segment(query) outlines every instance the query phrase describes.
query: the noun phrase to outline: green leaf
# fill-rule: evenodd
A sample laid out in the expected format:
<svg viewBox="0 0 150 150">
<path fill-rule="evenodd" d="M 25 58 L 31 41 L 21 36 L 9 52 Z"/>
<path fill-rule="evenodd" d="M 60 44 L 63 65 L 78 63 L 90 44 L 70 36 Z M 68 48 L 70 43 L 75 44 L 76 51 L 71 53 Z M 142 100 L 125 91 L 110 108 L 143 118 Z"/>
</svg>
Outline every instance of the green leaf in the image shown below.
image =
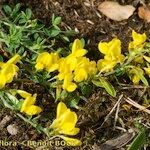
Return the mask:
<svg viewBox="0 0 150 150">
<path fill-rule="evenodd" d="M 61 17 L 56 17 L 53 21 L 53 25 L 57 26 L 58 25 L 60 24 L 62 20 Z"/>
<path fill-rule="evenodd" d="M 98 87 L 102 87 L 103 89 L 103 86 L 99 80 L 92 80 L 92 83 Z"/>
<path fill-rule="evenodd" d="M 80 39 L 82 46 L 83 48 L 85 46 L 85 42 L 84 38 L 82 38 Z"/>
<path fill-rule="evenodd" d="M 88 97 L 91 93 L 92 89 L 92 88 L 90 84 L 82 84 L 81 87 L 81 91 L 83 95 Z"/>
<path fill-rule="evenodd" d="M 100 84 L 104 87 L 102 88 L 106 88 L 105 89 L 108 93 L 109 94 L 114 97 L 116 96 L 116 92 L 113 86 L 107 81 L 106 80 L 105 78 L 101 77 L 99 78 Z"/>
<path fill-rule="evenodd" d="M 146 137 L 145 132 L 146 131 L 142 130 L 133 141 L 127 150 L 138 150 L 138 149 L 142 147 L 140 146 L 143 146 L 146 140 Z"/>
<path fill-rule="evenodd" d="M 19 12 L 17 11 L 19 11 L 21 6 L 19 2 L 14 8 L 11 14 L 12 17 L 17 17 Z"/>
<path fill-rule="evenodd" d="M 12 12 L 12 10 L 10 6 L 6 5 L 4 5 L 3 8 L 6 14 L 10 15 Z"/>
<path fill-rule="evenodd" d="M 74 99 L 76 98 L 72 99 L 69 103 L 69 105 L 70 107 L 78 109 L 79 107 L 78 108 L 79 99 Z"/>
<path fill-rule="evenodd" d="M 50 38 L 53 37 L 57 36 L 61 31 L 53 29 L 51 30 L 49 30 L 45 28 L 44 30 L 45 34 L 47 34 Z"/>
<path fill-rule="evenodd" d="M 26 15 L 27 19 L 30 19 L 32 15 L 32 13 L 31 9 L 27 8 L 26 11 Z"/>
</svg>

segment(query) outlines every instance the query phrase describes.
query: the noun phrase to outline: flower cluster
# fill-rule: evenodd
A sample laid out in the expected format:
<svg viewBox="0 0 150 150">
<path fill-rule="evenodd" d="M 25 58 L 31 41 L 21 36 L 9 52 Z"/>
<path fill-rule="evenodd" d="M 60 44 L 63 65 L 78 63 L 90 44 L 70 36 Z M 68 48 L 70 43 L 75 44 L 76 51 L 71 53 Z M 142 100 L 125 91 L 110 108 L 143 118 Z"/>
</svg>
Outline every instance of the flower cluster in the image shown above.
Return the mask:
<svg viewBox="0 0 150 150">
<path fill-rule="evenodd" d="M 78 134 L 80 130 L 80 129 L 75 127 L 75 126 L 77 122 L 77 117 L 76 113 L 72 111 L 68 108 L 66 106 L 63 102 L 59 102 L 59 103 L 57 107 L 57 113 L 56 118 L 51 125 L 50 128 L 54 130 L 54 134 L 56 135 L 60 135 L 58 136 L 63 139 L 68 143 L 66 144 L 74 146 L 79 146 L 81 145 L 81 141 L 77 139 L 71 138 L 65 136 L 63 135 L 68 135 L 72 136 Z"/>
<path fill-rule="evenodd" d="M 122 62 L 124 58 L 124 55 L 121 54 L 121 41 L 119 39 L 115 38 L 113 39 L 109 42 L 108 43 L 106 42 L 100 42 L 98 45 L 99 50 L 103 55 L 104 53 L 104 59 L 100 59 L 97 63 L 98 70 L 101 72 L 107 72 L 112 70 L 116 65 L 117 64 Z"/>
<path fill-rule="evenodd" d="M 57 76 L 60 81 L 63 80 L 63 83 L 62 88 L 68 91 L 69 92 L 73 92 L 77 87 L 77 83 L 89 79 L 87 78 L 95 74 L 96 74 L 97 70 L 95 61 L 90 61 L 89 58 L 88 58 L 84 56 L 87 52 L 88 51 L 84 49 L 80 40 L 78 39 L 76 39 L 73 44 L 71 54 L 70 54 L 66 57 L 61 57 L 60 59 L 57 53 L 50 53 L 50 54 L 47 52 L 41 53 L 38 57 L 36 61 L 36 70 L 40 70 L 45 68 L 47 71 L 51 72 L 57 70 L 58 72 L 58 76 Z"/>
<path fill-rule="evenodd" d="M 17 72 L 19 69 L 16 65 L 16 64 L 20 59 L 21 58 L 20 55 L 17 54 L 14 56 L 5 63 L 4 62 L 0 62 L 0 89 L 4 87 L 6 83 L 8 83 L 12 82 L 12 81 L 14 77 L 17 73 Z"/>
<path fill-rule="evenodd" d="M 136 63 L 134 67 L 131 67 L 133 68 L 129 70 L 129 75 L 131 79 L 134 84 L 139 84 L 140 80 L 141 80 L 141 76 L 142 76 L 146 73 L 150 78 L 150 57 L 142 54 L 143 53 L 139 53 L 142 51 L 146 41 L 147 37 L 145 33 L 142 34 L 136 33 L 133 29 L 132 34 L 133 41 L 129 43 L 128 49 L 130 54 L 134 56 L 135 54 L 134 62 Z M 139 56 L 136 56 L 136 54 L 139 54 Z"/>
</svg>

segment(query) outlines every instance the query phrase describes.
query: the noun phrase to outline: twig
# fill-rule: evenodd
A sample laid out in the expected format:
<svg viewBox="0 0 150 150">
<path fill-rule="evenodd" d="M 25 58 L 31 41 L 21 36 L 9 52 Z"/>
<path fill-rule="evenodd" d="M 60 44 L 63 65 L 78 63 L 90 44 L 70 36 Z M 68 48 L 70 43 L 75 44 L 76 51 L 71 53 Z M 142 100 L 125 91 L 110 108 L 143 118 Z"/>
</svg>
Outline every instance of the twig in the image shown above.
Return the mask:
<svg viewBox="0 0 150 150">
<path fill-rule="evenodd" d="M 114 106 L 109 113 L 105 118 L 105 119 L 99 128 L 97 128 L 97 129 L 101 128 L 108 119 L 118 105 L 121 101 L 123 96 L 123 94 L 121 95 L 120 96 L 118 100 Z"/>
<path fill-rule="evenodd" d="M 150 114 L 150 110 L 149 109 L 145 109 L 147 108 L 137 103 L 131 99 L 130 98 L 126 98 L 125 101 L 128 102 L 128 103 L 142 111 L 146 112 L 146 113 Z"/>
</svg>

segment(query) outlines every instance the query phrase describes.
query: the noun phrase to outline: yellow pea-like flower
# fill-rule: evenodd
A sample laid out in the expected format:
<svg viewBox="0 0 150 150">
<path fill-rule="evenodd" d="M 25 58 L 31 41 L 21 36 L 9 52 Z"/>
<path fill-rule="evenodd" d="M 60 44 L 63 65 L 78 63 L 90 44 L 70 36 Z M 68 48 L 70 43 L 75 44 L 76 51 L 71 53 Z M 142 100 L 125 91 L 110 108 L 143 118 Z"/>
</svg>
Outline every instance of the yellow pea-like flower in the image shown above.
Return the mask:
<svg viewBox="0 0 150 150">
<path fill-rule="evenodd" d="M 77 122 L 77 114 L 69 109 L 63 102 L 59 102 L 58 107 L 57 105 L 57 110 L 56 119 L 55 119 L 50 127 L 50 128 L 54 130 L 55 134 L 55 135 L 59 135 L 59 137 L 60 137 L 66 141 L 70 146 L 80 146 L 82 144 L 80 140 L 72 138 L 67 137 L 62 135 L 62 134 L 66 135 L 70 135 L 71 136 L 75 135 L 79 133 L 80 129 L 75 127 Z"/>
<path fill-rule="evenodd" d="M 144 69 L 145 71 L 148 76 L 150 77 L 150 66 L 146 67 L 148 68 L 144 67 Z"/>
<path fill-rule="evenodd" d="M 29 93 L 25 91 L 21 90 L 17 90 L 17 93 L 24 98 L 26 99 L 24 100 L 22 105 L 21 108 L 20 112 L 23 112 L 27 114 L 28 115 L 32 115 L 30 116 L 35 115 L 41 113 L 42 109 L 38 106 L 34 105 L 36 101 L 37 94 L 34 94 L 33 96 Z"/>
<path fill-rule="evenodd" d="M 74 73 L 75 74 L 74 81 L 79 82 L 86 80 L 88 77 L 88 72 L 85 70 L 87 69 L 81 68 L 77 69 L 76 69 Z"/>
<path fill-rule="evenodd" d="M 62 88 L 63 86 L 63 89 L 67 90 L 69 92 L 73 92 L 77 87 L 77 85 L 73 82 L 72 81 L 72 74 L 68 73 L 69 74 L 66 74 L 64 78 L 63 84 Z"/>
<path fill-rule="evenodd" d="M 121 41 L 119 39 L 115 38 L 113 39 L 109 42 L 101 42 L 98 44 L 98 48 L 100 52 L 104 54 L 104 59 L 100 59 L 97 63 L 97 67 L 100 72 L 107 72 L 113 70 L 113 69 L 117 63 L 121 63 L 124 59 L 124 55 L 121 54 Z"/>
<path fill-rule="evenodd" d="M 84 56 L 87 52 L 88 51 L 84 49 L 80 40 L 79 39 L 75 39 L 77 40 L 74 40 L 72 47 L 72 55 L 75 57 L 80 57 Z"/>
<path fill-rule="evenodd" d="M 59 102 L 58 106 L 57 107 L 57 112 L 56 119 L 55 119 L 50 127 L 50 128 L 54 128 L 53 129 L 56 133 L 57 134 L 73 135 L 75 135 L 79 133 L 80 129 L 75 127 L 77 122 L 77 117 L 76 113 L 72 111 L 68 108 L 67 107 L 63 102 Z"/>
<path fill-rule="evenodd" d="M 58 62 L 59 58 L 58 53 L 52 53 L 44 52 L 40 54 L 39 54 L 38 58 L 37 58 L 35 67 L 37 71 L 40 70 L 45 69 L 49 72 L 52 72 L 58 69 Z"/>
<path fill-rule="evenodd" d="M 97 63 L 97 67 L 100 72 L 105 72 L 112 71 L 116 64 L 117 64 L 116 61 L 111 61 L 103 59 L 100 59 Z"/>
<path fill-rule="evenodd" d="M 140 74 L 143 75 L 144 73 L 144 72 L 141 68 L 137 67 L 132 68 L 129 72 L 129 74 L 134 85 L 138 85 L 141 79 Z"/>
<path fill-rule="evenodd" d="M 100 42 L 98 45 L 99 51 L 105 55 L 104 58 L 104 59 L 109 60 L 113 60 L 121 62 L 120 61 L 122 60 L 123 56 L 121 53 L 121 41 L 119 39 L 115 38 L 113 39 L 109 42 L 108 43 L 106 42 Z"/>
<path fill-rule="evenodd" d="M 145 33 L 141 34 L 138 33 L 133 30 L 132 33 L 132 35 L 133 41 L 129 43 L 129 45 L 128 49 L 131 50 L 137 48 L 143 48 L 145 42 L 147 38 L 146 34 Z"/>
<path fill-rule="evenodd" d="M 5 63 L 4 62 L 0 62 L 0 80 L 1 78 L 0 83 L 0 89 L 4 87 L 6 83 L 8 83 L 12 82 L 14 77 L 17 73 L 17 72 L 19 69 L 15 64 L 19 61 L 21 57 L 19 57 L 21 56 L 17 54 L 15 55 Z"/>
</svg>

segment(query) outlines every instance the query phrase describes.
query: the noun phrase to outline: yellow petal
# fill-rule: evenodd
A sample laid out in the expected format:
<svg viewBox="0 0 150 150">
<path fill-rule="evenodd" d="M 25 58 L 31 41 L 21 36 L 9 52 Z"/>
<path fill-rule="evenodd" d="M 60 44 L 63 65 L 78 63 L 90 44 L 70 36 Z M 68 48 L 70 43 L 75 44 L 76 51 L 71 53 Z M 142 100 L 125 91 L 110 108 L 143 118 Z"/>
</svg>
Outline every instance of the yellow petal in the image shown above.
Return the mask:
<svg viewBox="0 0 150 150">
<path fill-rule="evenodd" d="M 7 63 L 16 64 L 21 58 L 22 57 L 18 54 L 14 55 L 13 57 L 7 61 Z"/>
<path fill-rule="evenodd" d="M 62 102 L 59 102 L 58 106 L 57 107 L 57 117 L 55 118 L 59 118 L 67 109 L 66 105 Z"/>
<path fill-rule="evenodd" d="M 103 72 L 107 72 L 112 70 L 117 63 L 114 61 L 108 61 L 104 59 L 100 59 L 97 63 L 97 67 L 99 71 Z"/>
<path fill-rule="evenodd" d="M 61 123 L 61 127 L 64 131 L 66 130 L 69 131 L 67 130 L 72 130 L 75 126 L 77 122 L 77 114 L 74 112 L 70 111 L 70 109 L 68 109 L 63 115 L 61 119 L 62 119 Z"/>
<path fill-rule="evenodd" d="M 87 50 L 83 49 L 78 49 L 74 55 L 76 56 L 74 57 L 80 57 L 84 56 L 87 52 Z"/>
<path fill-rule="evenodd" d="M 0 68 L 2 68 L 5 63 L 4 62 L 0 62 Z"/>
<path fill-rule="evenodd" d="M 79 82 L 80 82 L 87 79 L 88 77 L 88 75 L 85 69 L 83 68 L 75 70 L 75 74 L 74 81 Z"/>
<path fill-rule="evenodd" d="M 72 53 L 75 53 L 77 50 L 82 49 L 82 45 L 80 40 L 79 39 L 75 39 L 72 46 Z"/>
<path fill-rule="evenodd" d="M 37 71 L 40 70 L 44 69 L 44 65 L 41 63 L 37 63 L 35 66 L 35 67 Z"/>
<path fill-rule="evenodd" d="M 150 76 L 150 65 L 148 68 L 144 68 L 144 69 L 146 73 L 146 74 Z"/>
<path fill-rule="evenodd" d="M 141 34 L 139 34 L 133 30 L 132 33 L 132 37 L 134 42 L 138 45 L 139 45 L 145 42 L 147 38 L 147 37 L 145 33 Z"/>
<path fill-rule="evenodd" d="M 106 55 L 107 53 L 108 55 L 109 50 L 108 43 L 106 42 L 99 42 L 98 47 L 99 51 L 102 53 Z"/>
<path fill-rule="evenodd" d="M 21 112 L 23 112 L 28 109 L 28 107 L 35 104 L 36 98 L 37 95 L 35 94 L 31 97 L 27 97 L 24 101 L 21 108 Z"/>
<path fill-rule="evenodd" d="M 0 74 L 0 89 L 4 87 L 6 83 L 6 79 L 4 75 L 2 74 Z"/>
<path fill-rule="evenodd" d="M 79 133 L 80 129 L 78 128 L 74 128 L 71 130 L 67 129 L 69 130 L 63 130 L 63 129 L 59 131 L 60 134 L 64 134 L 74 136 L 72 135 L 77 135 Z M 67 125 L 67 124 L 66 123 L 66 125 Z"/>
<path fill-rule="evenodd" d="M 134 75 L 132 78 L 132 81 L 134 85 L 138 85 L 140 80 L 140 77 L 138 75 Z"/>
<path fill-rule="evenodd" d="M 42 109 L 40 107 L 33 105 L 29 106 L 24 112 L 28 115 L 34 115 L 38 114 L 42 112 Z"/>
<path fill-rule="evenodd" d="M 17 92 L 20 96 L 24 98 L 31 97 L 31 94 L 25 91 L 21 90 L 17 90 Z"/>
<path fill-rule="evenodd" d="M 82 144 L 83 143 L 79 140 L 74 138 L 64 137 L 66 136 L 58 136 L 61 138 L 66 141 L 68 146 L 81 146 Z"/>
<path fill-rule="evenodd" d="M 68 92 L 72 92 L 76 90 L 75 89 L 77 88 L 77 85 L 75 83 L 71 82 L 67 85 L 66 89 Z"/>
<path fill-rule="evenodd" d="M 77 87 L 77 85 L 76 84 L 72 82 L 72 74 L 69 73 L 65 75 L 63 85 L 63 89 L 67 90 L 69 92 L 73 92 Z"/>
<path fill-rule="evenodd" d="M 18 68 L 16 65 L 12 64 L 6 63 L 1 70 L 1 72 L 4 76 L 5 75 L 7 82 L 8 83 L 12 82 L 14 76 L 17 74 Z"/>
</svg>

